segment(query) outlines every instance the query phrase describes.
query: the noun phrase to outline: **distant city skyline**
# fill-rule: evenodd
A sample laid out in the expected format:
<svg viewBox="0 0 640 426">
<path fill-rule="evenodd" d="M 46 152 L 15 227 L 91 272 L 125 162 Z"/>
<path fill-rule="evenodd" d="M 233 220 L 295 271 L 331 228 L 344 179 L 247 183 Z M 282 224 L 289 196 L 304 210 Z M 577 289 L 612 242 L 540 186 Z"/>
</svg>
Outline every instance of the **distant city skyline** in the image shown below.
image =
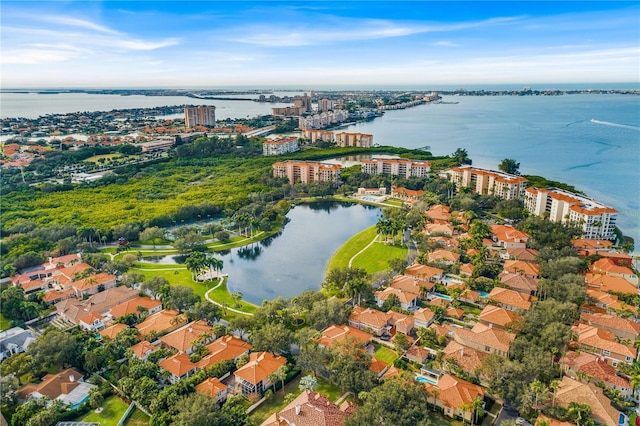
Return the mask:
<svg viewBox="0 0 640 426">
<path fill-rule="evenodd" d="M 348 2 L 274 1 L 114 2 L 3 1 L 0 21 L 2 41 L 2 88 L 61 87 L 206 87 L 210 88 L 234 86 L 256 87 L 404 86 L 498 85 L 507 84 L 529 85 L 575 83 L 638 83 L 640 79 L 640 8 L 637 2 L 478 2 L 474 1 Z"/>
</svg>

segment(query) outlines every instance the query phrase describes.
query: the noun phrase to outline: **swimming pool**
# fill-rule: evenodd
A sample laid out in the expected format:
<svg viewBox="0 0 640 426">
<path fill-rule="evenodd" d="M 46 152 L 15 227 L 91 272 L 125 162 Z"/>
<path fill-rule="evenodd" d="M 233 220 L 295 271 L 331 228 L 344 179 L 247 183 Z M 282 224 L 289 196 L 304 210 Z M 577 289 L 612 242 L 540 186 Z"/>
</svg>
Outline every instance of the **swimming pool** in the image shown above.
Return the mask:
<svg viewBox="0 0 640 426">
<path fill-rule="evenodd" d="M 479 292 L 480 297 L 485 298 L 489 296 L 489 293 L 482 291 L 477 291 L 478 294 Z"/>
<path fill-rule="evenodd" d="M 417 375 L 415 379 L 417 381 L 423 383 L 429 383 L 433 385 L 435 385 L 437 384 L 437 380 L 434 379 L 423 375 Z"/>
<path fill-rule="evenodd" d="M 434 292 L 432 295 L 445 300 L 450 301 L 453 299 L 451 297 L 447 295 Z"/>
</svg>

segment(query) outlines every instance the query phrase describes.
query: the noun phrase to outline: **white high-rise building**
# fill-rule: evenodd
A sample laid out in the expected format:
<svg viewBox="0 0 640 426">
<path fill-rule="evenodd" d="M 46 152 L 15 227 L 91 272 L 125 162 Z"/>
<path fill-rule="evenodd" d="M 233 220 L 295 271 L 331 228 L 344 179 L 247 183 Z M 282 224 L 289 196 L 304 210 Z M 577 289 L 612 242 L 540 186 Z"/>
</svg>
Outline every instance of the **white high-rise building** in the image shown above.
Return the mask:
<svg viewBox="0 0 640 426">
<path fill-rule="evenodd" d="M 216 127 L 215 111 L 216 107 L 214 106 L 201 105 L 196 107 L 185 107 L 184 111 L 185 113 L 185 126 L 188 128 L 194 127 L 199 125 L 209 127 Z"/>
</svg>

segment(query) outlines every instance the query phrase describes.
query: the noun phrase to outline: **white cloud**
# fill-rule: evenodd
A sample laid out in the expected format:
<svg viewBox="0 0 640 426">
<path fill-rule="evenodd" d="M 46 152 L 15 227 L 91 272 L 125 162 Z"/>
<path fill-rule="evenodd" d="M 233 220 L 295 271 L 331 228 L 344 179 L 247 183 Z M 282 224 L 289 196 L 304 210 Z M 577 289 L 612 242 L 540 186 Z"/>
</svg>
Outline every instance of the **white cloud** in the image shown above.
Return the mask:
<svg viewBox="0 0 640 426">
<path fill-rule="evenodd" d="M 434 46 L 453 47 L 458 47 L 462 45 L 449 41 L 438 41 L 431 44 Z"/>
</svg>

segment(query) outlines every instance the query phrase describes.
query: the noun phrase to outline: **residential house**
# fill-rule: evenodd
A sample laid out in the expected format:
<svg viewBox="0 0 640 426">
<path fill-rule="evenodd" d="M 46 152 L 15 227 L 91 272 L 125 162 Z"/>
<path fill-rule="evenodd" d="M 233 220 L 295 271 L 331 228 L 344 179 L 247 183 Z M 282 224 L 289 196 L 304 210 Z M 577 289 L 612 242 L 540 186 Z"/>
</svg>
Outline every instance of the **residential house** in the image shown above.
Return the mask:
<svg viewBox="0 0 640 426">
<path fill-rule="evenodd" d="M 391 192 L 391 197 L 411 201 L 417 201 L 425 194 L 425 190 L 413 190 L 401 187 L 392 187 Z"/>
<path fill-rule="evenodd" d="M 476 305 L 479 305 L 481 301 L 481 295 L 479 292 L 472 290 L 465 289 L 460 295 L 458 298 L 459 301 L 468 303 Z"/>
<path fill-rule="evenodd" d="M 432 223 L 427 223 L 424 228 L 424 233 L 428 236 L 434 235 L 447 236 L 451 237 L 454 233 L 454 229 L 452 225 L 448 224 Z"/>
<path fill-rule="evenodd" d="M 414 325 L 416 329 L 422 327 L 426 328 L 430 326 L 434 319 L 434 313 L 432 310 L 425 308 L 418 308 L 414 313 Z"/>
<path fill-rule="evenodd" d="M 347 417 L 353 413 L 355 406 L 347 401 L 338 406 L 330 401 L 324 396 L 309 390 L 303 392 L 282 410 L 272 415 L 260 425 L 264 426 L 340 426 L 344 424 Z"/>
<path fill-rule="evenodd" d="M 538 250 L 527 248 L 508 248 L 507 253 L 510 259 L 514 260 L 518 260 L 532 262 L 536 262 L 536 257 L 538 253 Z"/>
<path fill-rule="evenodd" d="M 489 353 L 497 353 L 498 355 L 507 356 L 509 352 L 510 343 L 515 339 L 515 334 L 507 331 L 480 323 L 477 323 L 471 330 L 464 328 L 453 328 L 453 336 L 454 340 L 459 343 L 477 350 Z"/>
<path fill-rule="evenodd" d="M 616 341 L 614 333 L 585 324 L 579 324 L 576 326 L 572 327 L 572 331 L 577 335 L 577 342 L 583 350 L 597 354 L 605 358 L 615 366 L 620 362 L 631 364 L 635 360 L 637 360 L 638 356 L 637 349 L 630 345 L 623 344 Z"/>
<path fill-rule="evenodd" d="M 206 345 L 208 352 L 197 364 L 198 369 L 200 369 L 215 365 L 217 363 L 224 361 L 236 360 L 245 354 L 248 354 L 253 345 L 240 339 L 232 335 L 225 335 Z"/>
<path fill-rule="evenodd" d="M 435 282 L 441 280 L 444 272 L 442 269 L 430 266 L 419 264 L 417 263 L 412 265 L 405 269 L 405 275 L 409 275 L 418 278 L 420 282 L 423 281 Z M 419 285 L 423 285 L 422 283 Z"/>
<path fill-rule="evenodd" d="M 338 325 L 332 325 L 323 331 L 321 336 L 318 340 L 318 344 L 323 347 L 333 347 L 337 342 L 341 342 L 349 338 L 353 338 L 358 343 L 365 345 L 369 343 L 373 337 L 371 334 L 346 325 L 336 326 Z"/>
<path fill-rule="evenodd" d="M 465 263 L 461 265 L 460 264 L 460 268 L 459 275 L 462 277 L 470 277 L 472 276 L 475 269 L 474 265 L 470 263 Z"/>
<path fill-rule="evenodd" d="M 105 316 L 110 309 L 119 304 L 137 297 L 138 291 L 122 286 L 120 287 L 111 288 L 93 295 L 83 301 L 70 298 L 56 303 L 56 309 L 59 315 L 74 324 L 80 325 L 80 317 L 90 313 L 96 313 Z"/>
<path fill-rule="evenodd" d="M 194 347 L 198 344 L 206 345 L 216 338 L 212 328 L 205 320 L 198 320 L 187 324 L 168 334 L 160 338 L 161 343 L 165 346 L 172 349 L 189 354 L 193 353 Z"/>
<path fill-rule="evenodd" d="M 405 352 L 403 356 L 409 360 L 423 365 L 426 361 L 432 354 L 430 350 L 423 347 L 417 345 L 413 345 Z"/>
<path fill-rule="evenodd" d="M 215 400 L 215 401 L 220 402 L 226 399 L 228 392 L 228 387 L 217 378 L 208 378 L 194 387 L 195 391 Z"/>
<path fill-rule="evenodd" d="M 530 235 L 511 226 L 501 225 L 491 225 L 491 230 L 495 241 L 501 246 L 506 249 L 526 249 L 526 243 L 530 237 Z"/>
<path fill-rule="evenodd" d="M 396 296 L 400 303 L 401 309 L 410 310 L 417 306 L 418 294 L 411 292 L 406 292 L 396 288 L 388 287 L 381 291 L 374 292 L 374 296 L 376 301 L 380 308 L 388 298 L 392 295 Z"/>
<path fill-rule="evenodd" d="M 449 265 L 459 262 L 460 258 L 460 254 L 456 253 L 446 250 L 436 250 L 428 253 L 427 258 L 429 262 L 435 262 L 444 264 Z"/>
<path fill-rule="evenodd" d="M 14 327 L 0 332 L 0 362 L 6 358 L 14 354 L 25 352 L 31 343 L 36 340 L 36 337 L 32 331 L 28 329 L 24 329 L 20 327 Z"/>
<path fill-rule="evenodd" d="M 41 265 L 44 270 L 50 270 L 58 268 L 58 269 L 71 266 L 78 263 L 81 263 L 82 259 L 81 253 L 76 253 L 57 257 L 49 257 L 47 262 Z"/>
<path fill-rule="evenodd" d="M 587 288 L 587 298 L 593 301 L 596 308 L 600 308 L 600 310 L 594 309 L 588 305 L 584 305 L 580 308 L 584 311 L 596 313 L 600 312 L 603 313 L 616 313 L 622 311 L 627 311 L 637 316 L 637 309 L 634 305 L 629 305 L 619 299 L 617 296 L 597 290 Z"/>
<path fill-rule="evenodd" d="M 514 311 L 520 309 L 525 310 L 529 310 L 531 306 L 530 296 L 516 291 L 499 287 L 494 287 L 488 297 L 490 301 L 495 301 L 502 307 L 508 310 Z"/>
<path fill-rule="evenodd" d="M 407 275 L 396 275 L 393 279 L 389 285 L 389 287 L 395 288 L 402 291 L 416 294 L 424 298 L 426 292 L 430 291 L 434 287 L 434 283 L 424 279 L 415 276 Z"/>
<path fill-rule="evenodd" d="M 61 301 L 66 300 L 72 297 L 75 297 L 75 292 L 73 289 L 69 289 L 60 291 L 53 289 L 52 290 L 46 291 L 42 297 L 43 302 L 48 305 L 55 304 Z"/>
<path fill-rule="evenodd" d="M 113 339 L 121 332 L 125 330 L 129 330 L 131 328 L 127 325 L 122 323 L 116 323 L 104 329 L 99 332 L 101 338 Z"/>
<path fill-rule="evenodd" d="M 135 356 L 142 361 L 146 361 L 149 355 L 159 349 L 159 346 L 151 344 L 148 340 L 144 340 L 130 347 L 130 348 L 134 356 Z"/>
<path fill-rule="evenodd" d="M 159 335 L 163 333 L 172 331 L 183 325 L 187 319 L 176 310 L 167 310 L 165 309 L 147 317 L 144 321 L 135 326 L 139 331 L 142 336 L 146 337 Z"/>
<path fill-rule="evenodd" d="M 634 342 L 640 334 L 640 323 L 616 316 L 602 313 L 582 313 L 580 318 L 583 323 L 611 332 L 618 338 L 627 340 Z"/>
<path fill-rule="evenodd" d="M 450 210 L 448 206 L 442 205 L 432 205 L 424 214 L 435 223 L 445 223 L 449 222 L 450 216 Z"/>
<path fill-rule="evenodd" d="M 536 278 L 526 276 L 519 273 L 506 272 L 502 272 L 499 276 L 500 281 L 513 290 L 527 295 L 535 295 L 537 292 L 537 288 L 539 280 Z"/>
<path fill-rule="evenodd" d="M 536 418 L 535 425 L 536 426 L 574 426 L 574 424 L 570 422 L 562 421 L 547 416 L 543 414 L 541 414 Z"/>
<path fill-rule="evenodd" d="M 617 370 L 598 356 L 585 352 L 578 353 L 573 351 L 568 351 L 560 360 L 559 364 L 562 370 L 570 377 L 582 381 L 586 381 L 597 385 L 602 384 L 613 390 L 617 390 L 627 398 L 632 397 L 632 388 L 628 380 L 617 375 Z"/>
<path fill-rule="evenodd" d="M 491 305 L 487 305 L 480 314 L 478 318 L 479 322 L 486 325 L 503 329 L 509 325 L 523 318 L 519 315 L 515 314 L 512 310 L 508 310 L 501 307 Z"/>
<path fill-rule="evenodd" d="M 539 266 L 537 263 L 524 261 L 520 260 L 506 260 L 503 267 L 504 271 L 511 273 L 520 274 L 526 277 L 534 278 L 538 278 L 540 273 Z"/>
<path fill-rule="evenodd" d="M 359 306 L 355 306 L 349 318 L 349 325 L 358 329 L 359 330 L 364 330 L 378 336 L 386 334 L 391 327 L 389 325 L 389 315 L 383 312 L 369 308 L 366 309 Z"/>
<path fill-rule="evenodd" d="M 114 275 L 103 272 L 71 282 L 71 286 L 74 290 L 78 298 L 83 298 L 98 293 L 107 289 L 114 288 L 116 284 L 116 276 Z"/>
<path fill-rule="evenodd" d="M 380 379 L 388 369 L 390 365 L 380 360 L 373 358 L 369 366 L 369 370 L 373 371 L 376 375 L 378 379 Z"/>
<path fill-rule="evenodd" d="M 285 366 L 287 362 L 286 358 L 280 356 L 276 356 L 268 352 L 255 352 L 250 354 L 248 363 L 236 370 L 234 374 L 236 382 L 241 388 L 243 394 L 248 395 L 256 393 L 261 394 L 272 385 L 269 377 L 280 369 Z"/>
<path fill-rule="evenodd" d="M 601 250 L 603 251 L 607 251 L 611 250 L 613 246 L 613 242 L 609 240 L 585 239 L 572 239 L 571 244 L 578 250 L 597 251 Z"/>
<path fill-rule="evenodd" d="M 197 368 L 196 364 L 191 361 L 187 353 L 181 352 L 163 360 L 158 363 L 159 367 L 170 373 L 169 380 L 172 384 L 190 376 L 196 372 Z"/>
<path fill-rule="evenodd" d="M 443 360 L 451 360 L 463 371 L 472 375 L 477 375 L 481 367 L 483 362 L 489 355 L 488 353 L 461 344 L 456 341 L 452 340 L 448 344 L 443 351 Z"/>
<path fill-rule="evenodd" d="M 397 332 L 407 335 L 411 334 L 414 328 L 414 318 L 415 317 L 391 310 L 386 313 L 388 320 L 388 324 L 392 327 L 391 334 L 395 334 Z"/>
<path fill-rule="evenodd" d="M 605 292 L 629 294 L 633 295 L 638 294 L 638 288 L 622 277 L 600 273 L 587 273 L 585 276 L 585 281 L 588 287 Z"/>
<path fill-rule="evenodd" d="M 76 408 L 86 401 L 90 390 L 96 386 L 83 381 L 83 375 L 73 368 L 69 368 L 59 373 L 49 374 L 45 375 L 39 384 L 28 384 L 22 388 L 17 393 L 18 399 L 24 401 L 46 397 L 50 400 L 58 400 L 71 409 Z"/>
<path fill-rule="evenodd" d="M 435 401 L 436 405 L 444 410 L 444 414 L 452 418 L 459 417 L 467 421 L 471 421 L 475 414 L 475 409 L 470 409 L 464 410 L 463 407 L 471 405 L 475 399 L 479 399 L 484 400 L 485 391 L 482 387 L 461 379 L 454 377 L 449 374 L 445 374 L 441 376 L 436 385 L 426 383 L 425 387 L 428 393 L 430 401 Z"/>
<path fill-rule="evenodd" d="M 450 306 L 448 306 L 445 311 L 445 315 L 446 317 L 459 320 L 463 318 L 465 313 L 464 310 Z"/>
<path fill-rule="evenodd" d="M 609 426 L 622 426 L 627 424 L 628 420 L 625 415 L 617 410 L 611 405 L 611 401 L 603 394 L 602 390 L 592 384 L 582 383 L 565 375 L 560 383 L 555 395 L 554 400 L 555 405 L 567 408 L 571 402 L 588 405 L 591 409 L 593 420 L 599 424 Z"/>
<path fill-rule="evenodd" d="M 129 314 L 134 314 L 138 315 L 144 312 L 148 315 L 152 315 L 162 310 L 162 303 L 158 300 L 152 299 L 148 297 L 138 297 L 135 298 L 122 303 L 112 308 L 109 313 L 112 318 L 116 319 Z"/>
<path fill-rule="evenodd" d="M 106 317 L 95 311 L 93 311 L 80 315 L 78 318 L 78 325 L 82 328 L 88 331 L 95 331 L 102 330 L 105 326 Z"/>
<path fill-rule="evenodd" d="M 607 258 L 601 258 L 593 263 L 591 266 L 591 270 L 594 272 L 602 273 L 613 276 L 622 277 L 630 283 L 637 287 L 639 283 L 638 277 L 632 269 L 626 266 L 622 266 L 617 264 L 613 259 Z"/>
</svg>

